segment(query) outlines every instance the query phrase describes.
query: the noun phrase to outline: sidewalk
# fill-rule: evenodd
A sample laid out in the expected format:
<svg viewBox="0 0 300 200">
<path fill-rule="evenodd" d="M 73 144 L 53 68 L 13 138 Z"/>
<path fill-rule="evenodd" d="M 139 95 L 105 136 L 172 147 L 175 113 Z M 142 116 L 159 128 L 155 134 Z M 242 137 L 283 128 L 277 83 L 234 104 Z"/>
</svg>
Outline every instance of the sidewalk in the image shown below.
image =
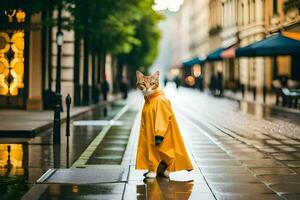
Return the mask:
<svg viewBox="0 0 300 200">
<path fill-rule="evenodd" d="M 52 128 L 54 115 L 54 111 L 50 110 L 40 111 L 13 110 L 12 110 L 0 110 L 0 119 L 1 117 L 0 126 L 0 137 L 21 137 L 26 138 L 33 137 L 46 130 Z M 71 107 L 70 112 L 70 117 L 73 118 L 92 110 L 98 107 L 105 106 L 111 103 L 114 98 L 112 98 L 107 102 L 101 102 L 97 104 L 84 107 Z M 65 111 L 61 113 L 61 122 L 64 122 L 66 119 L 66 109 L 63 110 Z"/>
<path fill-rule="evenodd" d="M 263 95 L 261 94 L 257 94 L 256 99 L 256 101 L 254 101 L 253 97 L 253 93 L 249 91 L 246 91 L 245 94 L 244 98 L 242 97 L 242 93 L 238 91 L 239 92 L 234 93 L 233 91 L 229 90 L 225 90 L 224 92 L 224 96 L 229 98 L 234 99 L 241 101 L 245 101 L 254 103 L 258 103 L 263 104 Z M 267 94 L 266 99 L 266 105 L 272 105 L 272 106 L 276 105 L 276 96 L 273 94 Z"/>
<path fill-rule="evenodd" d="M 256 99 L 258 100 L 254 101 L 253 99 L 253 95 L 251 92 L 247 92 L 246 91 L 244 99 L 242 96 L 242 94 L 241 92 L 237 92 L 235 93 L 229 90 L 225 90 L 224 93 L 224 97 L 246 103 L 256 105 L 260 105 L 266 108 L 273 110 L 281 111 L 283 112 L 295 114 L 300 114 L 300 110 L 292 108 L 284 107 L 276 105 L 276 96 L 273 94 L 268 94 L 266 97 L 266 103 L 263 102 L 263 96 L 261 95 L 257 95 Z"/>
</svg>

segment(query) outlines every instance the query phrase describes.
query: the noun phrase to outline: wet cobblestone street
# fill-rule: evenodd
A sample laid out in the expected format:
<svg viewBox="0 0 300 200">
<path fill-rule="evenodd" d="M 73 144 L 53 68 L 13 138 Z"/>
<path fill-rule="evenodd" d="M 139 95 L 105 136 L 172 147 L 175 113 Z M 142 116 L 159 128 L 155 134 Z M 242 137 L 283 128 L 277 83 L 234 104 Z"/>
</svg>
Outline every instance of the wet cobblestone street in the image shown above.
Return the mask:
<svg viewBox="0 0 300 200">
<path fill-rule="evenodd" d="M 299 168 L 299 135 L 300 131 L 299 122 L 300 118 L 291 122 L 288 119 L 288 114 L 283 121 L 279 111 L 276 115 L 272 115 L 272 112 L 267 113 L 263 112 L 265 108 L 260 105 L 255 105 L 257 110 L 253 110 L 253 105 L 243 102 L 235 102 L 230 100 L 224 99 L 213 98 L 207 95 L 201 95 L 190 90 L 182 90 L 177 93 L 170 92 L 170 98 L 177 100 L 172 102 L 177 111 L 188 119 L 193 125 L 199 129 L 197 132 L 202 132 L 215 144 L 207 144 L 201 148 L 196 141 L 200 136 L 196 134 L 191 135 L 193 144 L 189 145 L 192 149 L 193 154 L 201 171 L 204 175 L 208 182 L 217 199 L 277 199 L 281 198 L 290 199 L 298 199 L 300 190 Z M 191 99 L 198 99 L 192 102 Z"/>
</svg>

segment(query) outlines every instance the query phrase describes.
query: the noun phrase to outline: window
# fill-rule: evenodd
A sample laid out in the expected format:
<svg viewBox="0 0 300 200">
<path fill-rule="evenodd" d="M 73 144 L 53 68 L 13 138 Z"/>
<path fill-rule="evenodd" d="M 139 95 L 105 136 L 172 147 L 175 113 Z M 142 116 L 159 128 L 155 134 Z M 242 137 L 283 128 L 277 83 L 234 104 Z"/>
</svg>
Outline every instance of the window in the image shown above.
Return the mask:
<svg viewBox="0 0 300 200">
<path fill-rule="evenodd" d="M 242 3 L 241 6 L 242 10 L 241 8 L 242 11 L 241 16 L 241 20 L 243 26 L 245 24 L 244 17 L 244 3 Z"/>
<path fill-rule="evenodd" d="M 277 15 L 278 13 L 278 1 L 277 0 L 273 0 L 273 15 Z"/>
</svg>

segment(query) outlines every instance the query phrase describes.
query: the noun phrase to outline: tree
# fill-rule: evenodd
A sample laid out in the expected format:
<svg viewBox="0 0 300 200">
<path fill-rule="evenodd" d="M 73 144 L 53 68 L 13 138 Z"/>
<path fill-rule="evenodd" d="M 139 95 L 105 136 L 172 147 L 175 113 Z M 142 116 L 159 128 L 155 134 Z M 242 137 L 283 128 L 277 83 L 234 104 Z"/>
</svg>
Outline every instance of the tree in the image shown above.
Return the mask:
<svg viewBox="0 0 300 200">
<path fill-rule="evenodd" d="M 143 1 L 139 3 L 139 8 L 141 15 L 140 19 L 135 22 L 135 26 L 136 30 L 135 37 L 141 42 L 133 46 L 132 50 L 128 53 L 122 54 L 118 56 L 118 66 L 120 73 L 118 79 L 120 79 L 123 66 L 128 65 L 131 72 L 133 75 L 135 72 L 135 70 L 139 69 L 143 71 L 147 71 L 152 64 L 158 53 L 158 49 L 160 38 L 160 31 L 158 27 L 159 22 L 164 19 L 163 16 L 158 13 L 152 9 L 153 1 L 151 0 L 146 0 L 148 1 Z M 134 83 L 134 77 L 129 77 L 132 78 L 131 82 Z"/>
</svg>

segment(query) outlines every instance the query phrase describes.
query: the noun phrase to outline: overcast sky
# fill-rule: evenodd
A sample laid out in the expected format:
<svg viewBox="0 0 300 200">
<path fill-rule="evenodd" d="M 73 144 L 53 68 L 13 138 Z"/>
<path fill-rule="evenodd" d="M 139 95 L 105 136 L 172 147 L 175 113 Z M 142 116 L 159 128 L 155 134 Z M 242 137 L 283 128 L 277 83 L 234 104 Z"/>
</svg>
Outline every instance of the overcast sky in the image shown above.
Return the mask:
<svg viewBox="0 0 300 200">
<path fill-rule="evenodd" d="M 180 7 L 184 2 L 184 0 L 155 0 L 155 5 L 153 7 L 154 9 L 159 11 L 162 10 L 166 10 L 168 9 L 169 11 L 174 12 L 178 11 Z"/>
</svg>

